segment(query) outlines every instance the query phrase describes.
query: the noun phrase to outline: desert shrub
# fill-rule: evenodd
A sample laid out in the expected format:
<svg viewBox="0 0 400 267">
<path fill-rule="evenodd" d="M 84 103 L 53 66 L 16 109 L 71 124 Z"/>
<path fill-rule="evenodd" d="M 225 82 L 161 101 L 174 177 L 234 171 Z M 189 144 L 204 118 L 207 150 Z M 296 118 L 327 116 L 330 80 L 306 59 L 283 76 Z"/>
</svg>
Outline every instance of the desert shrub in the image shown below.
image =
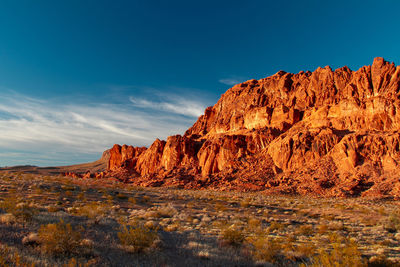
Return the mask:
<svg viewBox="0 0 400 267">
<path fill-rule="evenodd" d="M 0 217 L 0 223 L 5 224 L 12 224 L 16 222 L 17 220 L 15 216 L 13 214 L 9 213 L 4 213 L 6 214 L 1 214 Z"/>
<path fill-rule="evenodd" d="M 378 213 L 383 216 L 387 215 L 387 213 L 384 207 L 379 207 L 377 210 Z"/>
<path fill-rule="evenodd" d="M 119 192 L 116 196 L 117 199 L 122 200 L 127 200 L 128 198 L 129 197 L 124 194 L 120 193 Z"/>
<path fill-rule="evenodd" d="M 32 220 L 34 215 L 37 214 L 38 211 L 34 208 L 25 203 L 21 205 L 20 205 L 15 208 L 14 212 L 10 212 L 19 220 L 24 222 L 28 222 Z"/>
<path fill-rule="evenodd" d="M 81 238 L 81 234 L 79 231 L 73 230 L 70 224 L 66 224 L 62 219 L 59 223 L 55 224 L 49 224 L 41 226 L 38 232 L 39 239 L 41 244 L 41 248 L 44 253 L 55 255 L 65 255 L 78 254 L 80 249 Z"/>
<path fill-rule="evenodd" d="M 294 241 L 296 240 L 293 238 L 288 236 L 284 237 L 283 236 L 281 237 L 277 237 L 273 239 L 273 242 L 275 242 L 275 244 L 278 244 L 280 249 L 280 253 L 285 254 L 293 254 L 293 251 L 296 251 L 296 247 Z M 290 255 L 289 256 L 290 258 L 294 258 L 294 256 Z"/>
<path fill-rule="evenodd" d="M 177 210 L 171 205 L 164 205 L 157 207 L 153 207 L 149 210 L 148 210 L 144 216 L 144 217 L 149 218 L 167 218 L 171 217 L 177 213 Z"/>
<path fill-rule="evenodd" d="M 89 267 L 96 266 L 97 261 L 96 259 L 92 259 L 88 261 L 83 261 L 81 262 L 77 260 L 77 259 L 73 257 L 74 258 L 69 259 L 68 262 L 62 265 L 64 267 Z"/>
<path fill-rule="evenodd" d="M 385 256 L 383 255 L 379 255 L 381 256 L 377 256 L 371 257 L 368 263 L 368 267 L 399 267 L 400 265 L 400 263 L 393 262 L 393 261 L 389 259 Z"/>
<path fill-rule="evenodd" d="M 346 228 L 343 222 L 339 221 L 335 221 L 331 222 L 328 226 L 329 230 L 334 231 L 342 231 L 346 230 Z"/>
<path fill-rule="evenodd" d="M 281 223 L 274 221 L 273 221 L 268 228 L 269 233 L 270 232 L 276 230 L 280 231 L 284 229 L 285 226 Z"/>
<path fill-rule="evenodd" d="M 317 256 L 311 258 L 310 264 L 305 264 L 299 265 L 303 267 L 307 266 L 312 267 L 348 267 L 346 266 L 362 267 L 367 266 L 366 261 L 361 257 L 361 253 L 358 248 L 356 243 L 354 241 L 339 237 L 335 235 L 331 237 L 331 242 L 332 247 L 330 251 L 326 250 L 320 250 Z"/>
<path fill-rule="evenodd" d="M 112 205 L 114 200 L 114 196 L 112 195 L 106 195 L 105 198 L 107 199 L 107 203 L 111 205 Z"/>
<path fill-rule="evenodd" d="M 137 202 L 135 198 L 133 197 L 129 197 L 128 199 L 128 203 L 129 202 L 132 204 L 136 204 Z"/>
<path fill-rule="evenodd" d="M 159 229 L 159 225 L 158 222 L 150 220 L 150 221 L 145 222 L 144 225 L 147 228 L 151 230 L 157 230 Z"/>
<path fill-rule="evenodd" d="M 240 205 L 242 208 L 246 208 L 250 206 L 251 206 L 251 199 L 249 198 L 245 198 L 247 199 L 243 199 L 240 203 Z"/>
<path fill-rule="evenodd" d="M 309 236 L 313 234 L 314 232 L 312 225 L 302 225 L 297 229 L 296 234 L 301 235 Z"/>
<path fill-rule="evenodd" d="M 214 206 L 215 211 L 219 211 L 218 212 L 222 211 L 226 211 L 227 209 L 226 205 L 220 202 L 216 202 Z"/>
<path fill-rule="evenodd" d="M 220 240 L 221 240 L 223 244 L 225 244 L 233 246 L 238 246 L 242 245 L 245 239 L 245 237 L 242 231 L 241 230 L 230 227 L 225 229 L 221 232 Z"/>
<path fill-rule="evenodd" d="M 175 223 L 167 225 L 168 226 L 164 227 L 164 231 L 169 232 L 173 232 L 178 230 L 180 226 L 179 223 L 175 222 Z"/>
<path fill-rule="evenodd" d="M 102 204 L 94 202 L 85 205 L 81 207 L 76 208 L 74 211 L 75 214 L 79 216 L 85 216 L 90 219 L 97 219 L 102 217 L 106 215 L 110 208 L 107 204 Z"/>
<path fill-rule="evenodd" d="M 315 254 L 316 250 L 316 249 L 315 245 L 309 242 L 309 243 L 298 244 L 295 249 L 295 250 L 299 255 L 300 256 L 306 257 L 310 257 Z"/>
<path fill-rule="evenodd" d="M 0 203 L 0 208 L 11 214 L 15 217 L 17 221 L 24 222 L 28 222 L 32 220 L 34 215 L 38 212 L 37 209 L 31 206 L 27 203 L 20 202 L 20 200 L 14 197 L 9 197 L 5 199 Z"/>
<path fill-rule="evenodd" d="M 277 262 L 279 258 L 281 247 L 280 243 L 276 240 L 268 237 L 262 236 L 257 236 L 259 237 L 254 237 L 248 240 L 249 244 L 251 248 L 251 253 L 254 259 L 257 260 L 265 261 L 270 262 Z"/>
<path fill-rule="evenodd" d="M 171 217 L 177 213 L 177 210 L 171 205 L 165 205 L 158 208 L 157 211 L 160 217 Z"/>
<path fill-rule="evenodd" d="M 10 252 L 7 246 L 2 246 L 0 250 L 0 266 L 10 266 L 8 265 L 8 261 L 7 259 L 9 258 Z"/>
<path fill-rule="evenodd" d="M 44 190 L 42 188 L 38 187 L 37 186 L 34 190 L 34 193 L 38 195 L 43 195 L 44 194 Z"/>
<path fill-rule="evenodd" d="M 86 199 L 85 194 L 86 193 L 82 192 L 77 195 L 77 199 L 83 201 Z"/>
<path fill-rule="evenodd" d="M 67 185 L 62 185 L 61 188 L 62 190 L 67 191 L 75 191 L 75 187 L 72 185 L 65 184 Z M 67 182 L 66 180 L 65 182 Z"/>
<path fill-rule="evenodd" d="M 57 206 L 50 206 L 47 208 L 48 212 L 57 212 L 61 210 L 61 207 Z"/>
<path fill-rule="evenodd" d="M 64 194 L 65 197 L 72 197 L 73 196 L 73 192 L 71 191 L 65 191 Z"/>
<path fill-rule="evenodd" d="M 7 196 L 9 197 L 5 197 L 0 203 L 0 208 L 4 211 L 9 212 L 14 209 L 15 209 L 16 205 L 19 201 L 20 200 L 15 197 L 11 196 Z"/>
<path fill-rule="evenodd" d="M 144 251 L 152 247 L 156 244 L 159 239 L 159 236 L 157 232 L 150 229 L 140 224 L 137 224 L 133 226 L 123 226 L 121 231 L 117 233 L 119 239 L 121 244 L 127 250 L 131 252 L 135 252 L 135 253 Z"/>
<path fill-rule="evenodd" d="M 323 234 L 327 233 L 327 232 L 329 229 L 328 225 L 324 224 L 320 224 L 318 227 L 318 232 L 319 234 Z"/>
<path fill-rule="evenodd" d="M 146 195 L 141 198 L 141 202 L 144 204 L 146 204 L 150 203 L 150 197 Z"/>
<path fill-rule="evenodd" d="M 229 225 L 228 220 L 224 219 L 219 219 L 214 221 L 210 224 L 215 228 L 224 229 L 228 227 Z M 191 221 L 192 223 L 197 225 L 199 222 L 199 220 L 195 218 L 191 217 L 188 217 L 193 219 Z"/>
<path fill-rule="evenodd" d="M 366 216 L 361 218 L 361 222 L 368 226 L 375 226 L 379 223 L 380 219 L 376 216 L 370 215 L 368 216 Z"/>
<path fill-rule="evenodd" d="M 32 263 L 32 258 L 28 257 L 13 247 L 4 244 L 0 244 L 0 266 L 4 267 L 13 266 L 34 267 L 35 265 L 36 264 Z"/>
<path fill-rule="evenodd" d="M 255 229 L 260 228 L 262 224 L 261 220 L 254 218 L 249 218 L 248 221 L 248 227 L 251 229 Z"/>
<path fill-rule="evenodd" d="M 389 239 L 384 239 L 384 240 L 377 242 L 379 244 L 383 246 L 389 247 L 392 246 L 396 246 L 397 244 L 397 242 L 393 242 L 393 240 Z"/>
<path fill-rule="evenodd" d="M 384 224 L 385 229 L 389 231 L 390 232 L 395 232 L 400 230 L 400 217 L 398 213 L 393 213 L 389 215 L 389 216 Z"/>
</svg>

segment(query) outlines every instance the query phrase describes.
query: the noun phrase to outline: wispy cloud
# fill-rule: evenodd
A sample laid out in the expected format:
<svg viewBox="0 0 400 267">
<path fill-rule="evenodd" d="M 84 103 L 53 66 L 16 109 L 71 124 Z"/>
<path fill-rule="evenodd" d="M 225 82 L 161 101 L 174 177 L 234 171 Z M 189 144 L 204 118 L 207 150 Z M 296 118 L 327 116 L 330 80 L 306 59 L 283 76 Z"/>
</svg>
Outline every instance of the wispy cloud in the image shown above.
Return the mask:
<svg viewBox="0 0 400 267">
<path fill-rule="evenodd" d="M 186 99 L 176 96 L 172 99 L 167 100 L 158 102 L 152 101 L 142 98 L 136 98 L 131 96 L 129 99 L 134 106 L 138 107 L 158 110 L 187 116 L 192 117 L 197 117 L 201 115 L 204 111 L 205 105 L 201 103 Z"/>
<path fill-rule="evenodd" d="M 227 78 L 224 78 L 219 80 L 220 83 L 227 85 L 232 86 L 239 83 L 244 81 L 244 78 L 242 77 L 231 77 Z"/>
<path fill-rule="evenodd" d="M 153 102 L 142 99 L 130 98 L 130 102 L 120 103 L 88 103 L 84 105 L 73 104 L 67 100 L 63 102 L 33 98 L 13 92 L 15 93 L 0 94 L 0 166 L 9 165 L 16 163 L 20 164 L 21 157 L 25 156 L 26 164 L 50 165 L 55 162 L 60 163 L 64 158 L 51 159 L 56 155 L 65 158 L 65 164 L 78 163 L 84 158 L 95 158 L 101 156 L 101 152 L 110 147 L 115 143 L 123 143 L 135 145 L 150 145 L 155 138 L 164 139 L 170 135 L 184 132 L 196 119 L 192 118 L 200 115 L 204 109 L 202 105 L 192 100 L 186 100 L 182 97 L 177 97 L 176 101 L 162 102 Z"/>
</svg>

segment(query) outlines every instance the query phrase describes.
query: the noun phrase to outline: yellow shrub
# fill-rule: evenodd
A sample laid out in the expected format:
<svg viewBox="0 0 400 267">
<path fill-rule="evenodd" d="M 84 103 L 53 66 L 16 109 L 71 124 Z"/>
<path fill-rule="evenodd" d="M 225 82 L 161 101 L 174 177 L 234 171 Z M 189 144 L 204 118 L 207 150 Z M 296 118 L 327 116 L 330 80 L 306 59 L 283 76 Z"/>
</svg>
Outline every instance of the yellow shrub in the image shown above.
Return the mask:
<svg viewBox="0 0 400 267">
<path fill-rule="evenodd" d="M 313 234 L 314 232 L 312 225 L 302 225 L 296 230 L 296 234 L 300 235 L 309 236 Z"/>
<path fill-rule="evenodd" d="M 242 231 L 231 227 L 229 227 L 221 232 L 221 236 L 220 238 L 223 243 L 234 246 L 239 246 L 244 242 L 245 238 L 245 237 Z"/>
<path fill-rule="evenodd" d="M 255 259 L 270 262 L 274 262 L 278 261 L 278 257 L 282 248 L 279 242 L 271 238 L 265 237 L 256 237 L 249 240 L 249 244 L 251 245 L 252 249 L 252 254 Z"/>
<path fill-rule="evenodd" d="M 81 233 L 72 229 L 71 225 L 65 223 L 61 220 L 58 224 L 49 224 L 41 226 L 38 232 L 39 239 L 41 244 L 42 251 L 49 254 L 60 255 L 65 255 L 75 254 L 79 253 L 79 249 L 81 240 Z"/>
<path fill-rule="evenodd" d="M 140 252 L 145 250 L 153 246 L 159 238 L 157 232 L 153 231 L 148 228 L 141 225 L 134 226 L 123 226 L 121 231 L 118 233 L 118 237 L 122 245 L 128 250 L 134 252 Z"/>
<path fill-rule="evenodd" d="M 129 197 L 128 200 L 131 204 L 136 204 L 137 202 L 135 198 L 133 197 Z"/>
<path fill-rule="evenodd" d="M 101 204 L 93 202 L 93 203 L 86 204 L 85 206 L 80 207 L 76 208 L 75 213 L 77 215 L 81 216 L 85 216 L 89 218 L 90 219 L 94 219 L 102 217 L 108 212 L 110 208 L 109 206 L 105 204 Z"/>
<path fill-rule="evenodd" d="M 283 224 L 275 221 L 273 221 L 268 228 L 269 233 L 270 232 L 276 230 L 280 231 L 284 229 L 286 227 Z"/>
<path fill-rule="evenodd" d="M 20 200 L 14 197 L 10 196 L 3 200 L 0 204 L 0 208 L 13 215 L 14 215 L 18 222 L 19 221 L 24 222 L 28 222 L 32 220 L 34 215 L 37 213 L 37 209 L 36 209 L 32 207 L 27 203 L 20 202 Z"/>
<path fill-rule="evenodd" d="M 319 266 L 328 267 L 348 267 L 346 266 L 363 267 L 368 265 L 361 256 L 361 254 L 355 242 L 346 239 L 336 238 L 332 244 L 332 251 L 320 250 L 318 255 L 311 259 L 311 263 L 307 265 L 305 264 L 299 265 L 302 267 L 307 267 L 305 266 L 314 267 L 321 267 Z"/>
</svg>

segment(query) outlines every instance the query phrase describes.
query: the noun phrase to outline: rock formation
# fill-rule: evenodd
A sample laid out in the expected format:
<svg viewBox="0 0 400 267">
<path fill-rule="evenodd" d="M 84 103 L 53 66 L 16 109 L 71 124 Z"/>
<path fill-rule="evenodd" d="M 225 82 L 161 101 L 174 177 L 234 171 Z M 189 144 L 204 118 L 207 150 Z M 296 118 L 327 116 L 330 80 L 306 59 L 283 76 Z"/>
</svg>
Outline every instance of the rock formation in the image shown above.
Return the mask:
<svg viewBox="0 0 400 267">
<path fill-rule="evenodd" d="M 345 66 L 334 71 L 329 67 L 319 68 L 312 72 L 288 73 L 281 71 L 272 76 L 259 80 L 250 80 L 234 86 L 221 96 L 220 100 L 212 107 L 208 107 L 205 112 L 184 135 L 171 136 L 166 141 L 156 140 L 148 149 L 115 145 L 110 151 L 107 175 L 116 176 L 124 169 L 124 179 L 136 184 L 146 186 L 172 186 L 186 188 L 210 188 L 222 190 L 261 190 L 272 193 L 307 194 L 330 196 L 400 196 L 400 176 L 397 171 L 400 160 L 400 67 L 386 61 L 382 58 L 375 58 L 371 66 L 365 66 L 354 72 Z"/>
</svg>

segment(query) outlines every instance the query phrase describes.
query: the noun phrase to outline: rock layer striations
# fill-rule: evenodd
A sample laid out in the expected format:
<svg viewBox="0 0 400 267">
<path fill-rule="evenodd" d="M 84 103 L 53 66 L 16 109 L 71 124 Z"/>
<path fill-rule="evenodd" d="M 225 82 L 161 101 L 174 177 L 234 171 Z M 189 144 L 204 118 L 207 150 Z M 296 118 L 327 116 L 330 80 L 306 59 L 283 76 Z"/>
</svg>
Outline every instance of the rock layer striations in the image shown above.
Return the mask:
<svg viewBox="0 0 400 267">
<path fill-rule="evenodd" d="M 106 176 L 121 176 L 135 184 L 145 186 L 172 186 L 186 188 L 212 188 L 222 190 L 261 190 L 272 193 L 307 194 L 330 196 L 400 196 L 400 177 L 397 170 L 400 163 L 400 67 L 386 61 L 382 58 L 375 58 L 371 66 L 365 66 L 354 72 L 346 67 L 333 70 L 329 67 L 294 74 L 281 71 L 272 76 L 259 80 L 250 80 L 234 86 L 221 96 L 220 100 L 212 107 L 208 107 L 205 112 L 184 135 L 171 136 L 165 141 L 157 140 L 148 148 L 115 145 L 111 150 Z"/>
</svg>

